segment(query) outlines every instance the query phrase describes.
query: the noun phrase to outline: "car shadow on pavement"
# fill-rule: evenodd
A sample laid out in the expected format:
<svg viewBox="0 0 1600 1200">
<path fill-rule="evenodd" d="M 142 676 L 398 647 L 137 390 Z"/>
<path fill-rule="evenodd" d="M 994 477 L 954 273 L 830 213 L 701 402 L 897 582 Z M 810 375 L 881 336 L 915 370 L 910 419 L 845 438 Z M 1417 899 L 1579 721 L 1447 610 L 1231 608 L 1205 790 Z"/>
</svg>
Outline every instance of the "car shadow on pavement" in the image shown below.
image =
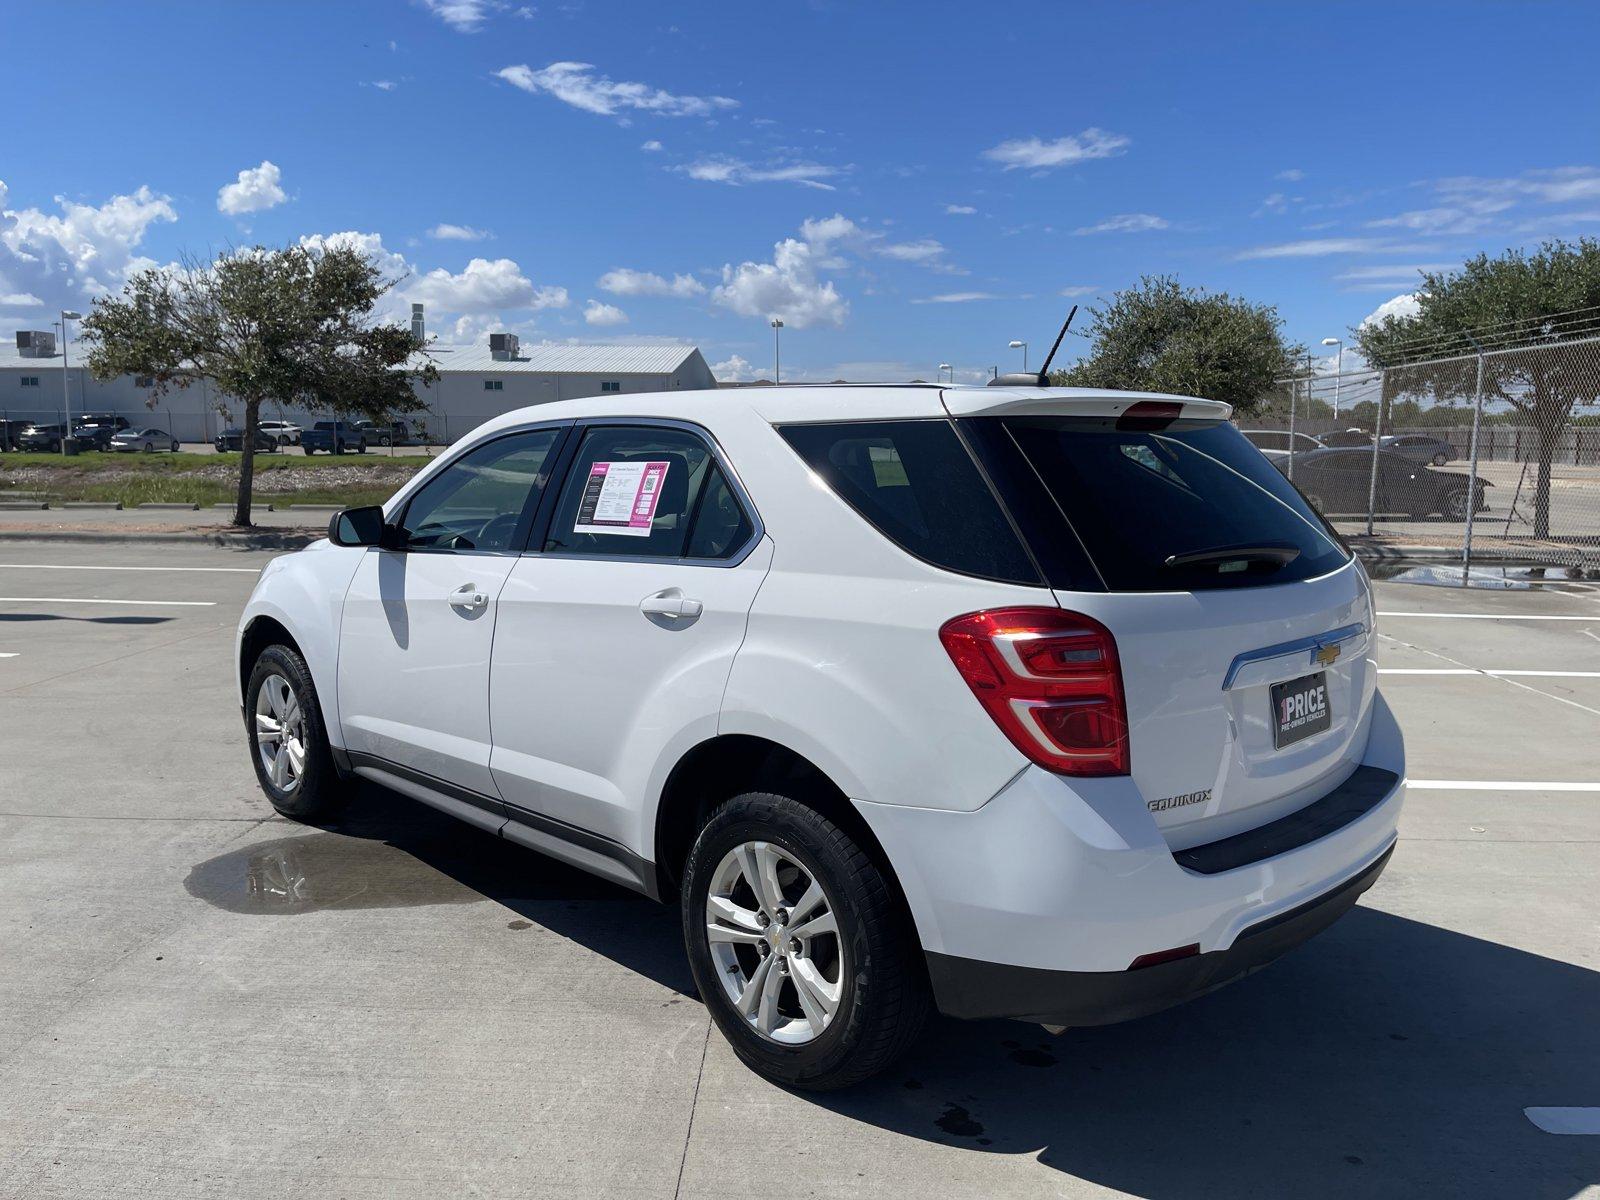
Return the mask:
<svg viewBox="0 0 1600 1200">
<path fill-rule="evenodd" d="M 1143 1197 L 1482 1197 L 1563 1200 L 1600 1181 L 1600 1138 L 1546 1134 L 1526 1120 L 1524 1107 L 1600 1105 L 1600 973 L 1360 906 L 1329 931 L 1260 973 L 1183 1007 L 1128 1024 L 1049 1035 L 1037 1027 L 1006 1021 L 973 1025 L 940 1019 L 908 1060 L 884 1081 L 817 1101 L 838 1113 L 909 1136 L 1003 1154 L 1029 1154 L 1064 1174 Z"/>
</svg>

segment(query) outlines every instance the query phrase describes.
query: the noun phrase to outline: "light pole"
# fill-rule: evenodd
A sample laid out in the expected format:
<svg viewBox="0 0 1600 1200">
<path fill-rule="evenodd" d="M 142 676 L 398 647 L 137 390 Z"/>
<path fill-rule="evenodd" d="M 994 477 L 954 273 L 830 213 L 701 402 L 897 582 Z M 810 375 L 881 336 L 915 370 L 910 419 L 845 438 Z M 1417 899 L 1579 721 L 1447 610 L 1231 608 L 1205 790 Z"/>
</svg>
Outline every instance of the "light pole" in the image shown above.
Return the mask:
<svg viewBox="0 0 1600 1200">
<path fill-rule="evenodd" d="M 1009 342 L 1009 348 L 1016 349 L 1020 348 L 1023 352 L 1022 356 L 1023 360 L 1022 364 L 1024 373 L 1027 371 L 1027 358 L 1028 346 L 1027 342 L 1018 340 L 1013 340 Z"/>
<path fill-rule="evenodd" d="M 938 364 L 940 373 L 949 372 L 950 383 L 953 387 L 953 368 L 951 364 L 947 363 Z"/>
<path fill-rule="evenodd" d="M 779 331 L 784 327 L 784 323 L 781 319 L 773 318 L 770 323 L 774 333 L 774 383 L 781 383 L 781 363 L 780 356 Z"/>
<path fill-rule="evenodd" d="M 64 457 L 67 453 L 67 443 L 71 436 L 70 397 L 68 378 L 68 349 L 69 333 L 67 325 L 68 320 L 81 320 L 81 313 L 71 310 L 62 310 L 60 314 L 62 335 L 64 421 L 61 448 Z"/>
<path fill-rule="evenodd" d="M 1340 392 L 1342 381 L 1342 362 L 1343 342 L 1342 338 L 1329 337 L 1322 339 L 1322 346 L 1337 346 L 1335 380 L 1335 393 L 1333 403 L 1333 414 L 1335 423 L 1337 424 L 1339 413 Z"/>
</svg>

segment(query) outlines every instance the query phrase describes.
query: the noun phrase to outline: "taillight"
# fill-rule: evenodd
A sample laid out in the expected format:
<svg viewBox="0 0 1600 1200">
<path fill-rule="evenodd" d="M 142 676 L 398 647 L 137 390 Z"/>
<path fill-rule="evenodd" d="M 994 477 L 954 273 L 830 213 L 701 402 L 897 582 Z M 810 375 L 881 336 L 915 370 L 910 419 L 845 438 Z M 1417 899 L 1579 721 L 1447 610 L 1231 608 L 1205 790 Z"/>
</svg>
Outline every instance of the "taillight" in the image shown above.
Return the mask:
<svg viewBox="0 0 1600 1200">
<path fill-rule="evenodd" d="M 951 659 L 981 704 L 1012 743 L 1034 763 L 1058 773 L 1083 776 L 1126 775 L 1129 771 L 1126 708 L 1115 641 L 1109 630 L 1088 616 L 1052 608 L 1020 607 L 980 611 L 955 618 L 942 625 L 939 636 Z"/>
</svg>

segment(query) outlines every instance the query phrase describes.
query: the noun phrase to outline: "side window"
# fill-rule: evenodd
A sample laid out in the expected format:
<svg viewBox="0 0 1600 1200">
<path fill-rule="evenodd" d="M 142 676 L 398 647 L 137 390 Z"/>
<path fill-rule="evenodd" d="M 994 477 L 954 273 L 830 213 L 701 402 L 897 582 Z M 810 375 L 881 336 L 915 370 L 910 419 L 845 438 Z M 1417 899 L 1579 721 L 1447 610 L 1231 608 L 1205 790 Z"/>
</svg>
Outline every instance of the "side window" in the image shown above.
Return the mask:
<svg viewBox="0 0 1600 1200">
<path fill-rule="evenodd" d="M 695 433 L 667 428 L 600 426 L 588 430 L 567 474 L 544 549 L 555 554 L 636 557 L 719 557 L 734 553 L 748 536 L 750 522 L 722 477 L 706 442 Z M 691 528 L 704 508 L 704 529 L 696 531 L 691 550 Z"/>
<path fill-rule="evenodd" d="M 504 551 L 513 549 L 513 540 L 525 511 L 530 511 L 544 485 L 551 452 L 561 431 L 549 428 L 494 439 L 465 454 L 425 484 L 408 503 L 402 523 L 408 550 L 449 551 L 459 550 Z"/>
</svg>

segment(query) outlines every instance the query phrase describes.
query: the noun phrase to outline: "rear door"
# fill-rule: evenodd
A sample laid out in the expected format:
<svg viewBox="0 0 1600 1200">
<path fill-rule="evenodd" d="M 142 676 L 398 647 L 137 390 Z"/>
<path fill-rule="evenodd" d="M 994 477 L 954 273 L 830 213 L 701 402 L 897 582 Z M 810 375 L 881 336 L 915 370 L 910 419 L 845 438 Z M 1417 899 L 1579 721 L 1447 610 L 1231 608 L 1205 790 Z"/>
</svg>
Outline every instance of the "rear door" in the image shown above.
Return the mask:
<svg viewBox="0 0 1600 1200">
<path fill-rule="evenodd" d="M 964 421 L 1018 513 L 1052 511 L 1061 523 L 1023 517 L 1063 606 L 1105 623 L 1117 639 L 1127 701 L 1132 775 L 1158 823 L 1176 847 L 1214 840 L 1272 819 L 1327 791 L 1354 767 L 1363 749 L 1374 675 L 1365 655 L 1372 616 L 1362 571 L 1284 478 L 1224 422 L 1041 416 Z M 1016 493 L 1042 483 L 1054 505 L 1049 511 Z M 1059 549 L 1088 558 L 1089 575 Z"/>
<path fill-rule="evenodd" d="M 496 793 L 490 771 L 489 666 L 499 595 L 531 523 L 551 457 L 564 430 L 550 427 L 514 432 L 477 445 L 431 477 L 395 517 L 404 539 L 397 549 L 368 548 L 347 590 L 341 626 L 336 699 L 346 747 L 360 765 L 394 767 L 489 798 Z"/>
<path fill-rule="evenodd" d="M 512 818 L 574 826 L 631 847 L 638 845 L 641 802 L 656 767 L 715 734 L 723 692 L 755 596 L 772 558 L 752 505 L 707 433 L 686 423 L 633 421 L 591 424 L 583 429 L 541 544 L 514 564 L 501 597 L 489 694 L 493 732 L 492 774 Z"/>
</svg>

